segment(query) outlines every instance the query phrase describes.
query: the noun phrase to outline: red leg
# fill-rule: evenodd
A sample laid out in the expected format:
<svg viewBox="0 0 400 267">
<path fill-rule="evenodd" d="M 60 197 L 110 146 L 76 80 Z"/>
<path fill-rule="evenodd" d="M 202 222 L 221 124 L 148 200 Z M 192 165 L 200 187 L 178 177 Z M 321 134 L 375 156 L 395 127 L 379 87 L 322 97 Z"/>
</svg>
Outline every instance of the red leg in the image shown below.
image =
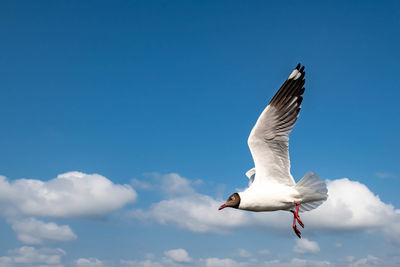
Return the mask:
<svg viewBox="0 0 400 267">
<path fill-rule="evenodd" d="M 301 205 L 297 202 L 294 202 L 295 205 L 296 203 L 296 212 L 294 212 L 294 215 L 301 227 L 304 228 L 304 224 L 301 220 L 298 214 L 299 210 L 299 205 Z"/>
<path fill-rule="evenodd" d="M 301 238 L 301 233 L 298 229 L 296 225 L 296 219 L 300 225 L 304 228 L 304 224 L 303 223 L 300 219 L 299 214 L 298 216 L 299 209 L 299 205 L 301 205 L 297 202 L 294 202 L 295 205 L 296 203 L 296 211 L 290 210 L 293 214 L 294 215 L 293 222 L 293 229 L 296 235 L 300 238 Z"/>
</svg>

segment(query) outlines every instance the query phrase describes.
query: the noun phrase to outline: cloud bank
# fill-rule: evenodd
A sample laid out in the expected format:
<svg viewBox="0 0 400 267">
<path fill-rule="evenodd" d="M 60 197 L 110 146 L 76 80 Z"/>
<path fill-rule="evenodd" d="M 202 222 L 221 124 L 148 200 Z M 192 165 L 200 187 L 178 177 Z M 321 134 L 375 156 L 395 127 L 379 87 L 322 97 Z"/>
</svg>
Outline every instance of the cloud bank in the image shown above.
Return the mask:
<svg viewBox="0 0 400 267">
<path fill-rule="evenodd" d="M 4 176 L 0 176 L 0 206 L 3 210 L 3 212 L 9 215 L 16 212 L 23 215 L 30 216 L 39 216 L 57 218 L 90 217 L 103 216 L 120 208 L 126 204 L 136 200 L 137 195 L 130 185 L 121 185 L 115 184 L 105 177 L 98 174 L 87 174 L 80 172 L 68 172 L 59 175 L 55 178 L 48 181 L 44 181 L 33 179 L 18 179 L 10 182 Z"/>
<path fill-rule="evenodd" d="M 336 233 L 352 231 L 379 230 L 394 243 L 400 244 L 400 211 L 390 204 L 385 203 L 364 184 L 344 178 L 327 182 L 329 197 L 327 201 L 315 210 L 300 214 L 306 226 L 305 231 L 336 232 Z M 146 210 L 135 210 L 130 213 L 132 217 L 144 220 L 151 220 L 161 224 L 174 225 L 181 228 L 196 232 L 203 232 L 226 233 L 238 228 L 253 227 L 267 228 L 291 234 L 291 214 L 287 212 L 255 213 L 232 209 L 217 210 L 219 206 L 224 200 L 198 193 L 193 188 L 184 190 L 188 194 L 173 195 L 162 201 L 154 203 Z M 180 176 L 180 180 L 186 179 Z M 184 185 L 190 185 L 189 181 Z"/>
<path fill-rule="evenodd" d="M 19 220 L 14 220 L 10 223 L 12 228 L 17 234 L 18 239 L 22 242 L 26 244 L 42 244 L 45 240 L 60 241 L 68 241 L 76 239 L 77 237 L 72 231 L 70 227 L 67 225 L 58 226 L 58 225 L 52 222 L 48 223 L 38 220 L 34 218 L 28 218 Z"/>
<path fill-rule="evenodd" d="M 165 257 L 158 259 L 154 257 L 150 259 L 138 260 L 120 260 L 119 263 L 108 262 L 109 266 L 136 267 L 145 267 L 149 266 L 160 267 L 184 266 L 207 267 L 268 267 L 272 266 L 281 267 L 324 267 L 345 266 L 349 267 L 374 266 L 389 266 L 391 267 L 398 266 L 399 262 L 399 258 L 393 258 L 389 260 L 384 260 L 372 255 L 367 255 L 366 257 L 358 258 L 351 256 L 344 258 L 339 258 L 334 261 L 309 259 L 299 257 L 264 260 L 259 258 L 247 257 L 239 259 L 227 257 L 221 258 L 217 257 L 199 258 L 192 258 L 186 250 L 182 248 L 179 249 L 171 250 L 170 251 L 181 251 L 186 257 L 190 258 L 190 262 L 178 261 L 172 261 L 169 257 Z M 101 263 L 102 261 L 92 258 L 90 262 L 96 262 Z M 165 250 L 164 255 L 167 255 L 169 251 Z"/>
<path fill-rule="evenodd" d="M 96 258 L 80 258 L 75 261 L 75 265 L 78 267 L 101 267 L 105 266 L 103 262 L 100 260 Z"/>
<path fill-rule="evenodd" d="M 66 255 L 65 251 L 59 248 L 54 249 L 46 248 L 36 249 L 38 248 L 27 246 L 23 246 L 23 247 L 9 251 L 7 256 L 0 257 L 0 266 L 4 267 L 13 266 L 47 266 L 51 267 L 62 266 L 62 257 Z"/>
<path fill-rule="evenodd" d="M 67 172 L 47 181 L 43 181 L 35 179 L 18 179 L 10 181 L 0 175 L 0 213 L 10 225 L 17 235 L 18 240 L 25 244 L 34 245 L 42 245 L 48 241 L 55 242 L 70 241 L 78 238 L 68 225 L 59 225 L 54 222 L 46 222 L 35 217 L 48 218 L 92 218 L 103 217 L 127 204 L 135 201 L 138 195 L 130 185 L 122 185 L 116 184 L 100 174 L 87 174 L 80 172 Z M 3 257 L 0 265 L 9 264 L 13 265 L 26 259 L 32 263 L 36 263 L 42 260 L 44 265 L 53 260 L 56 265 L 62 255 L 61 254 L 46 256 L 48 251 L 38 250 L 34 247 L 26 246 L 11 252 L 11 256 Z"/>
</svg>

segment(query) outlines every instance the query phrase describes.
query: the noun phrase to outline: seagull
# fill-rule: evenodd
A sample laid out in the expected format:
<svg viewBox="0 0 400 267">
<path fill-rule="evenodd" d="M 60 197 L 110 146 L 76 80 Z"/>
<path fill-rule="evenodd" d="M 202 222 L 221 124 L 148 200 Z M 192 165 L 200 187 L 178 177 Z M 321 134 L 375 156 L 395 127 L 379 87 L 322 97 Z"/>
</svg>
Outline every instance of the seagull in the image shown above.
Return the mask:
<svg viewBox="0 0 400 267">
<path fill-rule="evenodd" d="M 300 218 L 299 213 L 317 208 L 328 198 L 326 183 L 315 174 L 309 171 L 297 184 L 290 172 L 289 145 L 289 135 L 299 115 L 303 98 L 305 79 L 304 65 L 298 64 L 261 114 L 251 132 L 248 139 L 248 143 L 254 162 L 255 167 L 247 171 L 246 175 L 249 179 L 249 186 L 243 191 L 232 194 L 224 204 L 220 206 L 219 211 L 227 207 L 256 212 L 266 212 L 282 210 L 293 212 L 293 231 L 301 239 L 301 233 L 296 225 L 296 220 L 303 229 L 304 225 Z"/>
</svg>

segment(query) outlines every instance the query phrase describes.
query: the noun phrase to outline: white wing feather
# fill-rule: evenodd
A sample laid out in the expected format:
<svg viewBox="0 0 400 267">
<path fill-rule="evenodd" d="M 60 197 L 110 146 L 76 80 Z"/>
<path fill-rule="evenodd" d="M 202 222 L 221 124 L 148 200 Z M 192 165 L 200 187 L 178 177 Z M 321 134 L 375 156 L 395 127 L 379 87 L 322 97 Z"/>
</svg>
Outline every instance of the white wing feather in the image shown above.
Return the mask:
<svg viewBox="0 0 400 267">
<path fill-rule="evenodd" d="M 295 185 L 295 181 L 290 173 L 290 163 L 288 147 L 289 145 L 289 135 L 297 119 L 304 90 L 303 86 L 305 82 L 304 77 L 305 73 L 303 68 L 298 65 L 273 98 L 270 103 L 264 110 L 258 119 L 249 136 L 248 143 L 255 165 L 256 173 L 254 183 L 269 182 L 273 181 L 291 186 Z"/>
</svg>

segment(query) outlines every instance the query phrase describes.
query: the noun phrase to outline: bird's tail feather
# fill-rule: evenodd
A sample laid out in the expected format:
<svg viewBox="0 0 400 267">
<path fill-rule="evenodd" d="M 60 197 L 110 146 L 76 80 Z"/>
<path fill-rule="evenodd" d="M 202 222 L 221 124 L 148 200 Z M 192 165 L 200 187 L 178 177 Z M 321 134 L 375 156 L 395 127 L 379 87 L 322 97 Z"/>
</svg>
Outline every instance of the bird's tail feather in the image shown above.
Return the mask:
<svg viewBox="0 0 400 267">
<path fill-rule="evenodd" d="M 322 204 L 326 200 L 328 196 L 327 192 L 328 192 L 325 182 L 315 174 L 309 171 L 295 186 L 295 188 L 301 196 L 302 200 L 300 206 L 300 212 L 308 211 L 316 208 Z"/>
</svg>

